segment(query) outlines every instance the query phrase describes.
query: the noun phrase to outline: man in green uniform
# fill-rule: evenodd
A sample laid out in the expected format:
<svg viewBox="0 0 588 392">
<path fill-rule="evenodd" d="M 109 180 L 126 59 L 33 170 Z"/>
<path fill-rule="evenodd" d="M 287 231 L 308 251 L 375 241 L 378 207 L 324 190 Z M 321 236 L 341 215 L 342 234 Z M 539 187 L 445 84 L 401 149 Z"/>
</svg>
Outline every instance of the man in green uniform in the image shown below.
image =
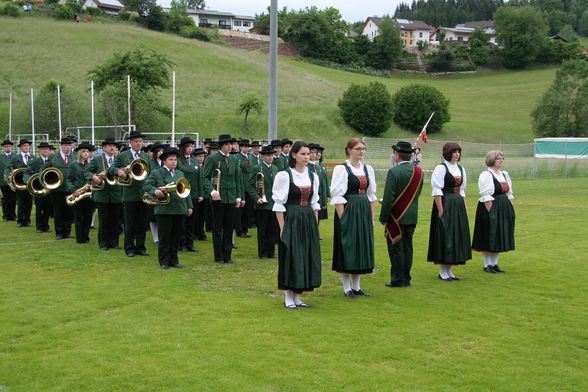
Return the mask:
<svg viewBox="0 0 588 392">
<path fill-rule="evenodd" d="M 183 137 L 180 142 L 179 146 L 180 150 L 180 155 L 177 167 L 184 175 L 189 182 L 191 187 L 190 196 L 193 208 L 193 213 L 185 218 L 183 235 L 181 235 L 180 248 L 181 251 L 196 252 L 196 248 L 194 246 L 194 242 L 197 237 L 197 221 L 198 211 L 203 198 L 202 196 L 203 192 L 200 163 L 198 159 L 193 154 L 195 141 L 188 137 Z"/>
<path fill-rule="evenodd" d="M 280 159 L 281 154 L 282 150 L 282 144 L 283 146 L 282 140 L 276 139 L 271 141 L 270 145 L 274 150 L 273 161 L 273 165 L 278 168 L 278 171 L 286 170 L 289 167 L 288 164 L 286 166 L 282 167 L 282 163 Z"/>
<path fill-rule="evenodd" d="M 282 147 L 280 155 L 279 153 L 280 164 L 281 170 L 285 170 L 289 168 L 289 155 L 293 142 L 287 138 L 282 140 Z"/>
<path fill-rule="evenodd" d="M 31 227 L 31 222 L 30 217 L 32 209 L 32 196 L 27 189 L 22 190 L 16 190 L 17 212 L 17 227 Z M 22 169 L 27 169 L 29 162 L 36 158 L 30 153 L 30 148 L 31 142 L 25 139 L 20 140 L 18 145 L 20 152 L 13 156 L 4 171 L 4 176 L 8 177 L 13 170 Z M 23 175 L 23 180 L 27 180 L 28 176 Z"/>
<path fill-rule="evenodd" d="M 64 180 L 61 186 L 51 191 L 51 195 L 54 218 L 54 225 L 57 240 L 69 238 L 71 234 L 71 226 L 73 222 L 73 208 L 66 203 L 66 197 L 70 194 L 67 190 L 65 181 L 70 175 L 70 170 L 74 160 L 72 153 L 73 141 L 69 138 L 65 137 L 60 140 L 60 151 L 50 157 L 46 163 L 46 167 L 53 167 L 61 171 Z"/>
<path fill-rule="evenodd" d="M 0 155 L 0 190 L 2 193 L 2 205 L 3 213 L 2 215 L 3 221 L 16 221 L 16 194 L 9 186 L 4 175 L 5 170 L 15 154 L 12 152 L 13 142 L 9 140 L 4 140 L 2 143 L 2 152 Z"/>
<path fill-rule="evenodd" d="M 36 227 L 38 233 L 50 232 L 49 224 L 49 220 L 52 208 L 50 195 L 48 194 L 42 196 L 35 196 L 34 199 L 36 216 Z M 50 145 L 46 142 L 42 142 L 38 145 L 39 157 L 29 161 L 27 181 L 30 176 L 41 173 L 50 155 L 49 156 Z"/>
<path fill-rule="evenodd" d="M 253 215 L 253 205 L 250 197 L 248 193 L 245 193 L 245 198 L 241 201 L 245 203 L 236 211 L 235 226 L 236 236 L 243 238 L 247 238 L 251 237 L 248 233 L 248 225 L 249 215 Z M 249 152 L 251 148 L 251 145 L 248 139 L 242 139 L 239 143 L 240 153 L 236 155 L 241 171 L 241 178 L 243 183 L 242 188 L 246 190 L 248 179 L 253 167 L 252 163 L 249 157 Z"/>
<path fill-rule="evenodd" d="M 414 150 L 408 142 L 399 141 L 393 148 L 394 152 L 394 160 L 397 164 L 388 171 L 379 221 L 386 226 L 386 235 L 388 251 L 391 264 L 391 281 L 385 285 L 391 287 L 410 287 L 411 281 L 411 271 L 413 255 L 413 246 L 412 241 L 418 218 L 418 199 L 422 190 L 423 174 L 421 167 L 410 164 L 411 155 Z"/>
</svg>

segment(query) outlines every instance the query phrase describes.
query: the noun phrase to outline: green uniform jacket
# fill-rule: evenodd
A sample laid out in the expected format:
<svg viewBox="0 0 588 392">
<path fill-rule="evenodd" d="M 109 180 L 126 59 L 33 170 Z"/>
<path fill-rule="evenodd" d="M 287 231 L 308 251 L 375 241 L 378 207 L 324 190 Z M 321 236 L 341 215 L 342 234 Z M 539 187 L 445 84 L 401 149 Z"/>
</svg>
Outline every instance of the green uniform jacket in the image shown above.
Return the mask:
<svg viewBox="0 0 588 392">
<path fill-rule="evenodd" d="M 66 165 L 61 156 L 61 152 L 57 152 L 49 158 L 45 164 L 45 168 L 52 167 L 60 170 L 63 176 L 64 180 L 62 184 L 59 188 L 55 189 L 54 192 L 68 192 L 66 188 L 66 181 L 69 177 L 71 168 L 74 162 L 73 157 L 71 153 L 67 156 L 68 164 Z"/>
<path fill-rule="evenodd" d="M 282 171 L 287 170 L 289 167 L 289 157 L 283 154 L 281 152 L 278 158 L 279 162 L 279 167 L 281 172 Z"/>
<path fill-rule="evenodd" d="M 103 189 L 99 191 L 92 191 L 92 198 L 96 203 L 114 204 L 118 204 L 122 203 L 122 187 L 117 185 L 110 185 L 106 183 Z M 99 156 L 96 156 L 89 164 L 87 172 L 85 173 L 87 181 L 90 180 L 94 174 L 98 174 L 108 169 L 107 156 L 103 154 Z"/>
<path fill-rule="evenodd" d="M 235 204 L 237 198 L 244 200 L 244 194 L 242 176 L 238 161 L 234 154 L 229 156 L 229 164 L 226 164 L 225 157 L 222 153 L 218 152 L 217 153 L 207 157 L 205 161 L 203 176 L 204 176 L 204 182 L 203 184 L 204 192 L 210 195 L 213 190 L 212 181 L 211 181 L 213 170 L 220 168 L 221 173 L 220 190 L 221 202 L 225 204 Z"/>
<path fill-rule="evenodd" d="M 137 181 L 133 180 L 131 186 L 123 186 L 122 197 L 123 202 L 138 202 L 142 201 L 144 192 L 143 189 L 143 181 Z M 117 155 L 113 164 L 108 171 L 112 174 L 116 174 L 118 170 L 131 164 L 134 159 L 133 157 L 132 150 L 127 150 Z M 138 156 L 146 162 L 149 162 L 149 157 L 146 153 L 141 151 Z"/>
<path fill-rule="evenodd" d="M 174 172 L 174 177 L 165 167 L 161 167 L 152 171 L 149 176 L 144 182 L 143 187 L 143 191 L 153 195 L 158 188 L 166 185 L 172 182 L 177 182 L 180 178 L 184 177 L 184 173 L 177 169 Z M 174 191 L 170 193 L 171 198 L 170 203 L 165 205 L 156 205 L 154 208 L 154 215 L 188 215 L 188 208 L 194 209 L 191 197 L 188 197 L 184 199 L 180 198 Z"/>
<path fill-rule="evenodd" d="M 65 188 L 68 193 L 72 193 L 83 186 L 87 183 L 86 174 L 88 172 L 87 167 L 90 164 L 86 164 L 84 168 L 82 166 L 79 162 L 75 162 L 70 164 L 70 168 L 68 176 L 65 180 L 66 185 Z"/>
<path fill-rule="evenodd" d="M 324 208 L 327 204 L 327 200 L 330 196 L 330 188 L 329 190 L 327 171 L 325 167 L 322 163 L 318 162 L 314 166 L 315 172 L 319 178 L 319 205 Z"/>
<path fill-rule="evenodd" d="M 248 182 L 247 191 L 253 200 L 254 204 L 256 210 L 272 210 L 274 203 L 272 196 L 272 191 L 274 179 L 279 169 L 273 164 L 269 167 L 263 162 L 261 164 L 254 166 L 249 176 Z M 264 176 L 264 190 L 266 198 L 268 202 L 263 204 L 257 204 L 257 202 L 260 198 L 256 189 L 256 180 L 258 172 L 262 172 Z"/>
<path fill-rule="evenodd" d="M 6 183 L 5 176 L 5 171 L 8 166 L 10 162 L 16 154 L 15 153 L 11 153 L 11 154 L 7 156 L 4 152 L 0 152 L 0 186 L 4 186 L 9 185 Z"/>
<path fill-rule="evenodd" d="M 241 153 L 240 153 L 236 155 L 239 162 L 239 166 L 241 170 L 242 188 L 243 186 L 244 193 L 247 189 L 247 184 L 249 177 L 254 165 L 252 163 L 248 155 L 247 157 L 249 161 L 245 160 L 245 156 Z"/>
<path fill-rule="evenodd" d="M 195 157 L 191 157 L 190 161 L 190 165 L 188 165 L 188 161 L 186 157 L 181 157 L 178 161 L 178 169 L 183 172 L 185 177 L 189 182 L 191 187 L 190 196 L 191 199 L 197 199 L 203 196 L 204 191 L 203 190 L 202 181 L 201 170 L 198 159 Z"/>
<path fill-rule="evenodd" d="M 395 199 L 401 194 L 408 184 L 413 172 L 413 165 L 408 162 L 406 162 L 389 169 L 386 181 L 380 216 L 380 222 L 384 224 L 387 222 Z M 418 218 L 418 199 L 422 189 L 423 184 L 421 180 L 418 191 L 406 213 L 402 218 L 399 223 L 405 225 L 417 224 Z"/>
<path fill-rule="evenodd" d="M 262 155 L 260 154 L 257 155 L 257 158 L 254 154 L 250 153 L 249 152 L 248 156 L 250 160 L 252 167 L 254 167 L 263 162 Z"/>
<path fill-rule="evenodd" d="M 27 167 L 28 169 L 26 173 L 24 178 L 27 183 L 32 175 L 40 173 L 43 169 L 45 167 L 46 161 L 44 162 L 42 157 L 40 156 L 39 156 L 34 159 L 29 159 L 29 161 Z M 49 157 L 47 157 L 48 161 Z"/>
<path fill-rule="evenodd" d="M 8 163 L 4 170 L 4 177 L 9 176 L 12 170 L 22 168 L 26 168 L 28 169 L 28 165 L 37 158 L 29 153 L 28 164 L 25 164 L 22 156 L 19 152 L 19 154 L 14 154 L 11 159 Z M 27 182 L 29 178 L 28 170 L 23 174 L 23 181 Z"/>
</svg>

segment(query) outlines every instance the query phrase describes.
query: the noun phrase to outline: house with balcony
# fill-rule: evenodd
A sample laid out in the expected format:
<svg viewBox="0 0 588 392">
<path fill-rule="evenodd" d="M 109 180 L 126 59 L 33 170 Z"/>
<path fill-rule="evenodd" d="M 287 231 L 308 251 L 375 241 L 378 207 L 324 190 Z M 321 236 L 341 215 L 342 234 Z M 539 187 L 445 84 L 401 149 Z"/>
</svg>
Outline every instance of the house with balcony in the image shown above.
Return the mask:
<svg viewBox="0 0 588 392">
<path fill-rule="evenodd" d="M 496 46 L 496 33 L 493 20 L 488 20 L 484 21 L 474 21 L 458 24 L 454 27 L 438 27 L 431 36 L 432 41 L 438 41 L 437 38 L 441 32 L 444 37 L 444 42 L 460 42 L 467 43 L 470 37 L 478 26 L 482 26 L 488 38 L 488 43 Z"/>
<path fill-rule="evenodd" d="M 119 15 L 117 14 L 122 11 L 126 8 L 122 3 L 117 0 L 85 0 L 82 6 L 82 9 L 93 8 L 97 8 L 110 15 Z"/>
<path fill-rule="evenodd" d="M 429 41 L 430 39 L 431 33 L 434 29 L 424 22 L 417 20 L 411 20 L 398 18 L 393 20 L 398 26 L 400 30 L 400 37 L 404 47 L 416 47 L 419 40 L 420 41 Z M 372 42 L 379 34 L 379 26 L 383 18 L 373 17 L 368 17 L 364 23 L 363 34 L 369 38 Z"/>
<path fill-rule="evenodd" d="M 248 16 L 241 16 L 233 14 L 229 12 L 225 12 L 205 9 L 201 10 L 195 9 L 189 9 L 188 14 L 195 22 L 197 26 L 204 28 L 218 28 L 221 30 L 228 30 L 244 32 L 249 32 L 254 26 L 255 18 Z"/>
</svg>

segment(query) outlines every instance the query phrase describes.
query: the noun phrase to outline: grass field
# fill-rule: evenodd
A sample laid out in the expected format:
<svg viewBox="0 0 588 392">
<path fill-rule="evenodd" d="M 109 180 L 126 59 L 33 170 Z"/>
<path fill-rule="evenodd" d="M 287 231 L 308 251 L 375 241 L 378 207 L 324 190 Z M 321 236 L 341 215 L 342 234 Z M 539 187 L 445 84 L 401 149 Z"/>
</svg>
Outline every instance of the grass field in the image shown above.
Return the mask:
<svg viewBox="0 0 588 392">
<path fill-rule="evenodd" d="M 21 131 L 30 129 L 29 88 L 39 88 L 52 79 L 76 89 L 85 110 L 83 124 L 63 125 L 90 125 L 90 102 L 87 72 L 117 51 L 126 51 L 138 47 L 152 49 L 167 56 L 177 64 L 177 132 L 199 132 L 206 137 L 228 132 L 245 137 L 265 137 L 267 133 L 266 114 L 250 116 L 250 132 L 242 131 L 242 119 L 235 111 L 243 93 L 253 91 L 266 98 L 268 88 L 267 56 L 260 53 L 242 51 L 218 45 L 199 42 L 120 23 L 84 23 L 62 22 L 40 17 L 15 19 L 0 16 L 0 134 L 8 122 L 8 94 L 11 88 L 16 94 L 14 105 L 14 128 Z M 527 143 L 533 139 L 530 114 L 537 101 L 553 80 L 555 68 L 501 72 L 437 80 L 424 76 L 395 75 L 390 78 L 378 78 L 325 68 L 298 61 L 280 58 L 279 135 L 319 142 L 327 147 L 327 156 L 344 139 L 356 135 L 340 118 L 336 101 L 351 83 L 366 83 L 376 80 L 386 83 L 391 93 L 410 83 L 426 83 L 439 88 L 450 100 L 452 119 L 441 134 L 432 136 L 441 140 L 464 140 L 478 142 Z M 398 138 L 413 138 L 410 134 L 394 126 L 382 136 Z M 164 91 L 165 99 L 171 102 L 171 91 Z"/>
<path fill-rule="evenodd" d="M 480 255 L 456 271 L 461 282 L 440 282 L 435 267 L 425 261 L 431 200 L 429 186 L 425 186 L 420 204 L 420 222 L 416 232 L 412 289 L 386 289 L 389 267 L 381 225 L 376 226 L 376 272 L 363 279 L 363 288 L 373 296 L 350 301 L 343 297 L 338 278 L 330 269 L 332 238 L 332 219 L 322 224 L 323 286 L 304 298 L 313 308 L 286 312 L 276 285 L 276 263 L 254 259 L 255 238 L 238 240 L 234 266 L 214 266 L 211 241 L 199 242 L 197 255 L 181 255 L 184 270 L 161 271 L 157 266 L 154 247 L 150 244 L 151 257 L 127 259 L 121 251 L 99 252 L 94 237 L 89 245 L 77 245 L 72 241 L 56 242 L 51 234 L 36 234 L 32 228 L 16 229 L 13 223 L 0 223 L 0 391 L 207 390 L 306 391 L 315 390 L 465 390 L 469 391 L 512 390 L 578 391 L 587 389 L 588 344 L 587 245 L 585 238 L 588 183 L 583 179 L 514 182 L 517 251 L 502 256 L 500 264 L 508 273 L 496 275 L 483 274 Z M 468 198 L 469 216 L 474 217 L 475 199 L 471 190 Z"/>
</svg>

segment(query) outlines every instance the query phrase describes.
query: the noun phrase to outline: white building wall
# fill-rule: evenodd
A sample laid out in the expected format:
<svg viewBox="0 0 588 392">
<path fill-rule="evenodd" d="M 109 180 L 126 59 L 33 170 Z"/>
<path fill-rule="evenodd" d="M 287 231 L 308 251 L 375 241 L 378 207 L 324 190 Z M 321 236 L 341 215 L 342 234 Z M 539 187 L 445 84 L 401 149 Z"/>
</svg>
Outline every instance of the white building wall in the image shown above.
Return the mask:
<svg viewBox="0 0 588 392">
<path fill-rule="evenodd" d="M 369 19 L 363 30 L 363 35 L 367 36 L 370 41 L 373 41 L 375 37 L 379 35 L 379 29 L 377 25 L 372 21 L 374 20 Z"/>
</svg>

